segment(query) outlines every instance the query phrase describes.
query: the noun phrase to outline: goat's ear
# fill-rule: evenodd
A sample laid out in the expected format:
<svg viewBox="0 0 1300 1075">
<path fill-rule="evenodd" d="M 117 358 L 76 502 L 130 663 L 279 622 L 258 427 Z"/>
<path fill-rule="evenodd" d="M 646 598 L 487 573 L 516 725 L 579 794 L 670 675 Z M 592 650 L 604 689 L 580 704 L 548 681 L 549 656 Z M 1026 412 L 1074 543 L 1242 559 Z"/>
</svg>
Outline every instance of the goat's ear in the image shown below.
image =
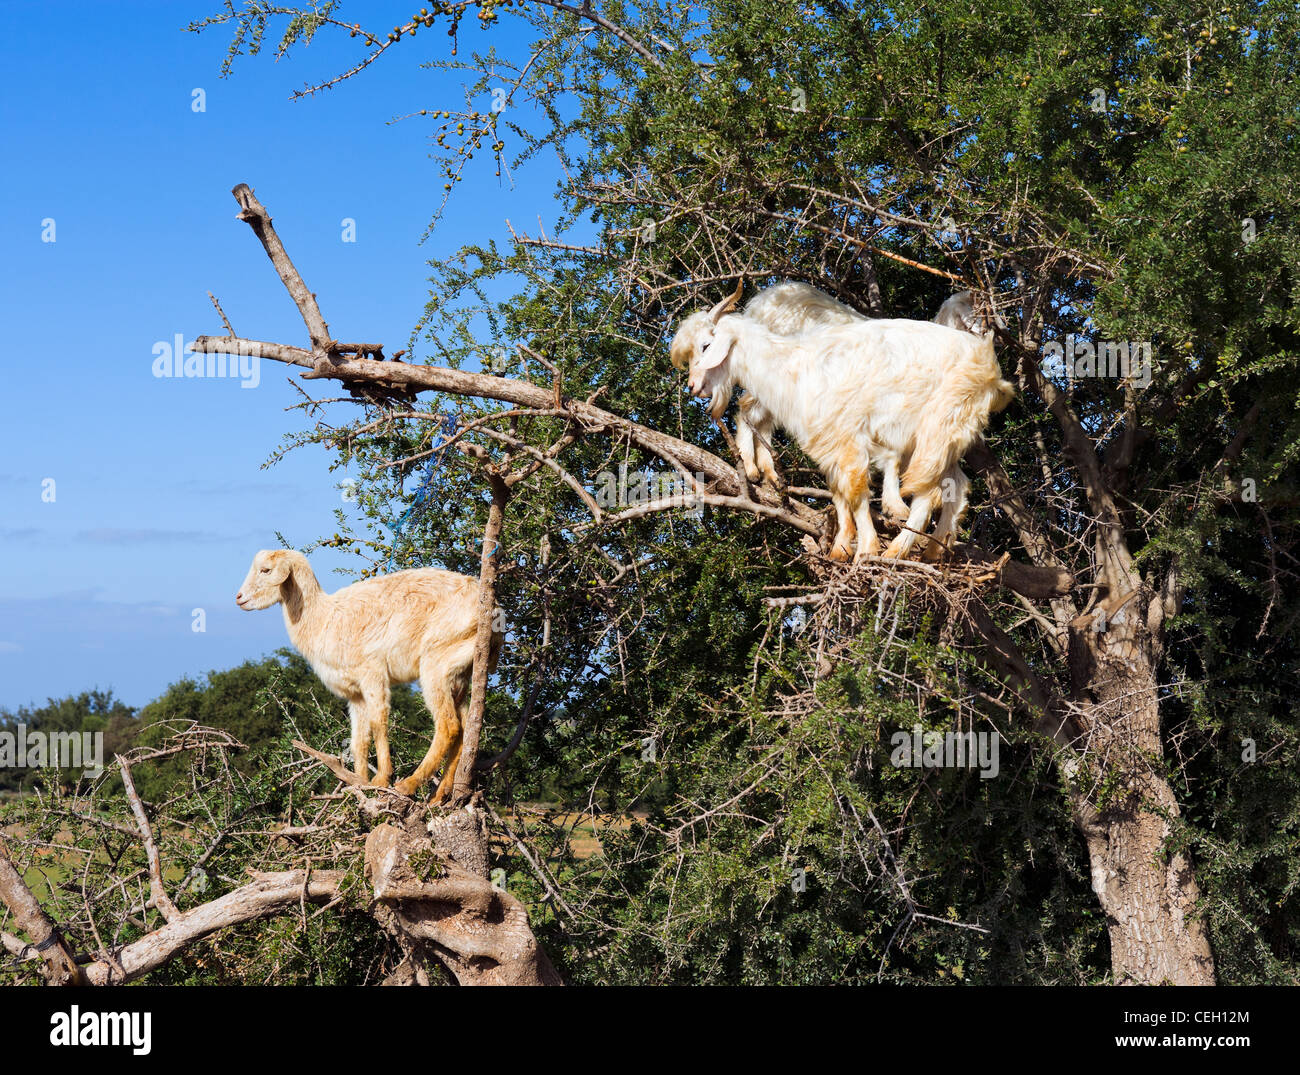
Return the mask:
<svg viewBox="0 0 1300 1075">
<path fill-rule="evenodd" d="M 707 371 L 717 367 L 727 360 L 736 341 L 736 337 L 730 326 L 729 322 L 723 319 L 714 330 L 709 347 L 700 355 L 695 364 L 698 369 Z"/>
<path fill-rule="evenodd" d="M 282 584 L 290 575 L 292 566 L 287 557 L 281 554 L 277 554 L 272 558 L 271 571 L 268 580 L 271 584 L 276 585 Z"/>
</svg>

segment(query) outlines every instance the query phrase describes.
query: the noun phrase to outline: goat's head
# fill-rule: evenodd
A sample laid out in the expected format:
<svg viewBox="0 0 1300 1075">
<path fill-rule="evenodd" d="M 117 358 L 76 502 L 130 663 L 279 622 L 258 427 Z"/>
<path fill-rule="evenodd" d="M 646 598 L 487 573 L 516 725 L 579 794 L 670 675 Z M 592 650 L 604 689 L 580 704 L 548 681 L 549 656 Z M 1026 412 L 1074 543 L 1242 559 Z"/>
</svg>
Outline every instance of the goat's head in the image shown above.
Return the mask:
<svg viewBox="0 0 1300 1075">
<path fill-rule="evenodd" d="M 981 336 L 988 335 L 994 327 L 1006 329 L 1006 322 L 997 312 L 988 295 L 971 289 L 953 294 L 943 303 L 934 319 L 936 323 Z"/>
<path fill-rule="evenodd" d="M 263 550 L 256 553 L 246 577 L 236 597 L 236 603 L 241 609 L 250 610 L 265 609 L 283 600 L 281 586 L 290 578 L 295 562 L 295 557 L 300 558 L 301 554 L 288 550 Z"/>
<path fill-rule="evenodd" d="M 680 326 L 671 345 L 670 358 L 675 367 L 688 372 L 688 387 L 694 397 L 711 399 L 710 411 L 714 418 L 720 418 L 727 408 L 733 382 L 728 360 L 736 337 L 722 318 L 737 307 L 743 288 L 743 278 L 734 292 L 707 312 L 698 312 L 687 317 Z"/>
</svg>

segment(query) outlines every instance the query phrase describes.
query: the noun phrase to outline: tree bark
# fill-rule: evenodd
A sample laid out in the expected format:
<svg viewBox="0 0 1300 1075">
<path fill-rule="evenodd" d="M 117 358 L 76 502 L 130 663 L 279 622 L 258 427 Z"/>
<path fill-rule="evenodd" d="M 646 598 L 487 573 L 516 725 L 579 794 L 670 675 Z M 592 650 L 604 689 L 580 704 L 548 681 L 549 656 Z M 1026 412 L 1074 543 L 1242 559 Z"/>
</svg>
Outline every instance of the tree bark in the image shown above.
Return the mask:
<svg viewBox="0 0 1300 1075">
<path fill-rule="evenodd" d="M 1113 974 L 1117 984 L 1214 985 L 1214 962 L 1200 903 L 1200 891 L 1190 859 L 1181 852 L 1169 853 L 1168 844 L 1181 812 L 1165 773 L 1152 634 L 1138 611 L 1138 589 L 1126 600 L 1105 602 L 1071 624 L 1069 662 L 1078 710 L 1087 728 L 1085 752 L 1066 766 L 1068 791 L 1076 823 L 1087 844 L 1093 889 L 1107 917 Z"/>
<path fill-rule="evenodd" d="M 45 978 L 51 984 L 85 984 L 85 979 L 73 953 L 62 936 L 57 926 L 43 911 L 10 858 L 5 844 L 0 840 L 0 901 L 9 908 L 16 926 L 31 938 L 30 950 L 45 960 Z M 20 948 L 19 957 L 25 958 Z"/>
<path fill-rule="evenodd" d="M 487 828 L 482 812 L 471 806 L 448 814 L 428 816 L 427 836 L 421 832 L 422 813 L 415 815 L 417 822 L 403 825 L 381 824 L 371 831 L 366 841 L 366 868 L 377 901 L 376 918 L 407 954 L 391 981 L 406 984 L 428 982 L 430 965 L 440 966 L 460 985 L 563 985 L 562 981 L 532 932 L 524 905 L 488 880 Z"/>
<path fill-rule="evenodd" d="M 469 704 L 462 733 L 462 741 L 452 794 L 453 801 L 461 801 L 469 796 L 478 757 L 488 680 L 493 662 L 494 642 L 499 646 L 501 633 L 496 629 L 496 577 L 502 560 L 500 539 L 504 518 L 504 510 L 511 494 L 506 480 L 497 474 L 488 472 L 492 498 L 481 553 L 478 619 Z"/>
</svg>

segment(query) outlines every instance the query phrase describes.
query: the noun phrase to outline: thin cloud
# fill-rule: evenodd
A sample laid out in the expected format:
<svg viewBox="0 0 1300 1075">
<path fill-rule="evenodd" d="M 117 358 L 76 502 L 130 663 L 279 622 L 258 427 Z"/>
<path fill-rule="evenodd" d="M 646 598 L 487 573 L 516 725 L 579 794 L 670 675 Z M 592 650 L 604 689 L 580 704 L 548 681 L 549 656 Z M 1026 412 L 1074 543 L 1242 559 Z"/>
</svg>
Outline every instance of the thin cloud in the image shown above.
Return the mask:
<svg viewBox="0 0 1300 1075">
<path fill-rule="evenodd" d="M 278 501 L 303 499 L 306 492 L 301 485 L 287 482 L 268 482 L 262 483 L 239 480 L 218 480 L 207 478 L 194 478 L 175 483 L 171 486 L 178 491 L 210 497 L 225 497 L 272 496 Z"/>
<path fill-rule="evenodd" d="M 215 543 L 224 541 L 237 540 L 237 536 L 218 535 L 209 532 L 193 530 L 173 530 L 154 528 L 123 528 L 102 527 L 79 531 L 77 535 L 78 540 L 98 544 L 120 545 L 186 543 Z"/>
</svg>

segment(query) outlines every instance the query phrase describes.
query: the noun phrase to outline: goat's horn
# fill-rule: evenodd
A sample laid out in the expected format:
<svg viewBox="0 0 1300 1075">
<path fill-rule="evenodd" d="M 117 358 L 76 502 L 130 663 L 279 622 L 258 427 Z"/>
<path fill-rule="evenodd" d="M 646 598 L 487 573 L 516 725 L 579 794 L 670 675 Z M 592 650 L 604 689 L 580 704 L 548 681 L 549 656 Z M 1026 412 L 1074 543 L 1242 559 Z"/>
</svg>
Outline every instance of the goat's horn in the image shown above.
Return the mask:
<svg viewBox="0 0 1300 1075">
<path fill-rule="evenodd" d="M 736 307 L 743 291 L 744 282 L 742 276 L 738 281 L 734 292 L 715 306 L 710 312 L 710 319 L 715 323 L 723 316 Z"/>
</svg>

